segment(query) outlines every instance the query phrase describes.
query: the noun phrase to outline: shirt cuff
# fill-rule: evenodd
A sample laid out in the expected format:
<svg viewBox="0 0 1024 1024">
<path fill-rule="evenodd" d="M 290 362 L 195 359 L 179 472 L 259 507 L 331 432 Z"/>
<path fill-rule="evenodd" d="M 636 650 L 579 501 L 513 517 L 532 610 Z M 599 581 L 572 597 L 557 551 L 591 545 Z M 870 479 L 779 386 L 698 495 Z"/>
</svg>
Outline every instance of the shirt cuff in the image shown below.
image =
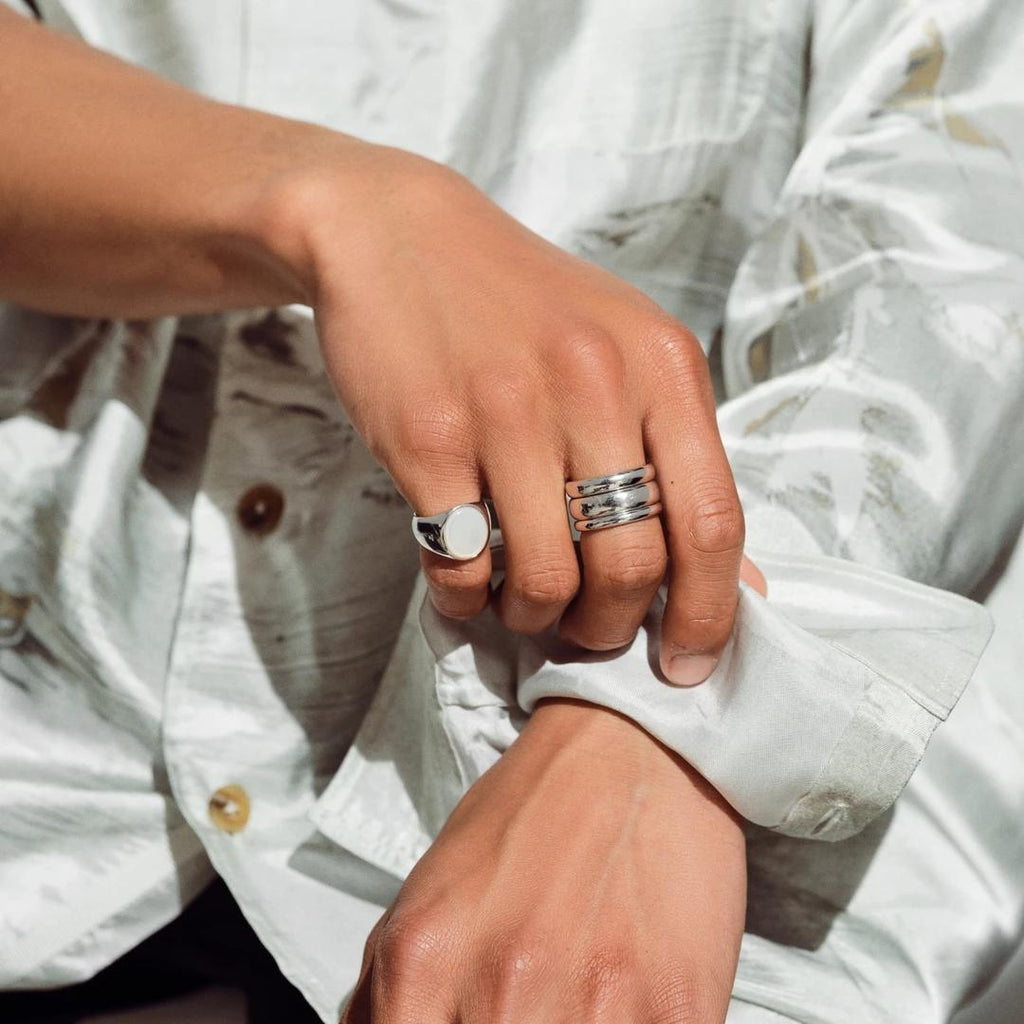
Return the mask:
<svg viewBox="0 0 1024 1024">
<path fill-rule="evenodd" d="M 657 668 L 659 605 L 629 648 L 614 654 L 582 654 L 553 637 L 511 637 L 488 612 L 470 623 L 451 622 L 437 615 L 420 587 L 378 695 L 344 764 L 312 812 L 315 825 L 336 843 L 401 878 L 432 841 L 462 794 L 513 743 L 528 713 L 541 698 L 570 696 L 623 712 L 697 768 L 743 816 L 760 825 L 793 836 L 838 840 L 854 834 L 893 802 L 913 772 L 936 725 L 948 715 L 972 673 L 992 631 L 988 612 L 972 601 L 871 568 L 823 556 L 751 552 L 768 579 L 770 601 L 743 587 L 733 635 L 714 674 L 702 685 L 684 690 L 665 683 Z"/>
<path fill-rule="evenodd" d="M 794 836 L 839 840 L 857 832 L 892 803 L 912 774 L 936 725 L 947 716 L 973 672 L 992 629 L 985 609 L 966 599 L 857 564 L 818 555 L 785 555 L 750 551 L 768 581 L 770 601 L 743 587 L 733 634 L 713 675 L 702 685 L 684 690 L 666 684 L 657 669 L 660 609 L 656 606 L 631 648 L 615 655 L 580 655 L 548 638 L 521 647 L 518 700 L 527 711 L 543 697 L 573 697 L 604 705 L 628 716 L 698 769 L 740 814 L 757 824 Z"/>
</svg>

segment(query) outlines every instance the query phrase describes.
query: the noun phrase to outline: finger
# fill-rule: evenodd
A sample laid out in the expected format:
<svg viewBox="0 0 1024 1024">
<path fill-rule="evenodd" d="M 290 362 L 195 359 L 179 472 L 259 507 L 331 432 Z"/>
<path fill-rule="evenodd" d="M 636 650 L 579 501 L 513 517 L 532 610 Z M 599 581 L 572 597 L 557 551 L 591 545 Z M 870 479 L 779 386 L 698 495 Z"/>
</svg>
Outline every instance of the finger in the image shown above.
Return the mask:
<svg viewBox="0 0 1024 1024">
<path fill-rule="evenodd" d="M 592 531 L 581 529 L 580 548 L 583 581 L 580 594 L 562 620 L 560 630 L 565 639 L 591 650 L 612 650 L 632 641 L 666 572 L 667 556 L 663 529 L 657 516 L 648 519 Z M 614 381 L 606 381 L 603 396 L 598 388 L 592 389 L 591 414 L 579 419 L 588 430 L 573 443 L 568 468 L 570 477 L 576 480 L 625 471 L 644 465 L 646 461 L 637 413 Z M 600 418 L 593 413 L 601 409 Z"/>
<path fill-rule="evenodd" d="M 388 465 L 394 481 L 417 515 L 428 516 L 444 512 L 459 504 L 480 501 L 481 483 L 475 451 L 475 430 L 472 419 L 462 406 L 438 397 L 444 389 L 439 385 L 421 397 L 410 400 L 396 429 L 396 453 Z M 442 615 L 455 618 L 468 618 L 480 612 L 487 605 L 491 567 L 489 549 L 485 549 L 478 557 L 465 561 L 452 560 L 425 550 L 421 550 L 421 561 L 432 601 Z"/>
<path fill-rule="evenodd" d="M 339 1024 L 372 1024 L 372 956 L 371 956 L 353 991 Z"/>
<path fill-rule="evenodd" d="M 455 1024 L 453 981 L 461 975 L 449 934 L 439 933 L 407 909 L 393 912 L 380 931 L 375 944 L 370 984 L 371 1024 Z"/>
<path fill-rule="evenodd" d="M 459 562 L 422 550 L 420 559 L 432 603 L 441 615 L 454 619 L 466 619 L 474 617 L 482 611 L 488 602 L 491 565 L 489 552 L 485 550 L 475 559 Z"/>
<path fill-rule="evenodd" d="M 611 650 L 631 643 L 664 577 L 667 564 L 666 546 L 662 527 L 657 515 L 645 520 L 611 527 L 592 532 L 583 531 L 580 540 L 580 553 L 583 566 L 583 582 L 579 596 L 561 621 L 560 632 L 568 640 L 590 650 Z M 643 464 L 644 457 L 637 443 L 627 455 L 625 446 L 615 462 L 606 457 L 602 463 L 606 470 L 612 466 L 629 469 Z M 596 466 L 595 461 L 577 462 L 573 466 Z"/>
<path fill-rule="evenodd" d="M 564 472 L 561 459 L 550 446 L 539 442 L 540 434 L 510 436 L 489 462 L 487 473 L 488 485 L 500 520 L 504 545 L 505 578 L 497 598 L 497 612 L 505 625 L 515 632 L 531 634 L 542 631 L 555 624 L 579 588 L 579 571 L 564 499 Z"/>
<path fill-rule="evenodd" d="M 439 613 L 449 618 L 460 619 L 470 618 L 478 614 L 487 605 L 489 594 L 489 583 L 492 571 L 490 550 L 486 547 L 477 557 L 462 561 L 449 558 L 424 549 L 420 550 L 420 559 L 432 602 Z M 412 488 L 414 510 L 420 515 L 432 515 L 450 510 L 455 506 L 480 500 L 480 484 L 475 476 L 462 481 L 442 484 L 438 481 L 424 485 L 418 490 Z"/>
<path fill-rule="evenodd" d="M 645 440 L 660 483 L 671 570 L 662 630 L 661 667 L 666 679 L 677 685 L 695 685 L 710 676 L 731 631 L 738 597 L 738 583 L 744 536 L 743 514 L 717 426 L 713 396 L 705 360 L 695 340 L 680 327 L 660 346 L 661 376 L 651 402 L 645 426 Z"/>
<path fill-rule="evenodd" d="M 390 908 L 377 920 L 365 943 L 359 976 L 340 1020 L 338 1024 L 370 1024 L 371 1000 L 371 975 L 375 948 L 381 931 L 391 913 Z"/>
<path fill-rule="evenodd" d="M 745 555 L 741 561 L 740 578 L 755 590 L 763 597 L 767 597 L 767 582 L 764 575 L 756 564 Z"/>
</svg>

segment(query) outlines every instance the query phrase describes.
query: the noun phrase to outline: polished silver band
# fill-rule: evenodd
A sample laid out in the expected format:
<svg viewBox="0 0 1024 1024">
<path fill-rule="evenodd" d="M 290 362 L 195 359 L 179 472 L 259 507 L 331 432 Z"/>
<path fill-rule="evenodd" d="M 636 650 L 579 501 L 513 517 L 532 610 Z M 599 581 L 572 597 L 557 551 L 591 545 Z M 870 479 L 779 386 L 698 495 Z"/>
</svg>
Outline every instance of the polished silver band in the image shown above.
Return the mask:
<svg viewBox="0 0 1024 1024">
<path fill-rule="evenodd" d="M 601 518 L 575 521 L 576 528 L 581 534 L 641 521 L 659 514 L 662 510 L 662 505 L 659 501 L 653 504 L 624 510 Z"/>
<path fill-rule="evenodd" d="M 568 510 L 576 530 L 581 534 L 642 521 L 662 512 L 659 487 L 655 479 L 655 468 L 649 463 L 640 467 L 603 476 L 567 482 Z"/>
<path fill-rule="evenodd" d="M 594 496 L 652 481 L 656 476 L 653 464 L 648 463 L 640 467 L 607 475 L 566 482 L 565 491 L 569 498 L 581 498 Z"/>
<path fill-rule="evenodd" d="M 627 486 L 590 497 L 573 498 L 569 502 L 569 514 L 575 520 L 595 520 L 621 512 L 656 504 L 660 501 L 660 491 L 656 481 L 652 480 L 648 482 Z"/>
<path fill-rule="evenodd" d="M 477 502 L 460 504 L 435 515 L 427 516 L 412 515 L 412 532 L 420 546 L 433 553 L 452 560 L 467 561 L 477 557 L 489 547 L 496 547 L 502 544 L 501 532 L 492 503 L 487 499 Z"/>
</svg>

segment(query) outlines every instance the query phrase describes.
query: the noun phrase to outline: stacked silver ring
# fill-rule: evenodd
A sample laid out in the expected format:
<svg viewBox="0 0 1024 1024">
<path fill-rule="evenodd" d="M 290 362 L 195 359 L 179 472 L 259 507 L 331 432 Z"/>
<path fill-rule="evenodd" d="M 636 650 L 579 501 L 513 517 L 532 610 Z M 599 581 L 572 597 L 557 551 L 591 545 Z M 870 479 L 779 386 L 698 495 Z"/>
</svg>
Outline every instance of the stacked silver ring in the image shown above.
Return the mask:
<svg viewBox="0 0 1024 1024">
<path fill-rule="evenodd" d="M 580 534 L 641 521 L 662 512 L 659 487 L 655 479 L 656 473 L 652 464 L 648 463 L 641 467 L 608 475 L 567 482 L 566 487 L 569 514 Z"/>
</svg>

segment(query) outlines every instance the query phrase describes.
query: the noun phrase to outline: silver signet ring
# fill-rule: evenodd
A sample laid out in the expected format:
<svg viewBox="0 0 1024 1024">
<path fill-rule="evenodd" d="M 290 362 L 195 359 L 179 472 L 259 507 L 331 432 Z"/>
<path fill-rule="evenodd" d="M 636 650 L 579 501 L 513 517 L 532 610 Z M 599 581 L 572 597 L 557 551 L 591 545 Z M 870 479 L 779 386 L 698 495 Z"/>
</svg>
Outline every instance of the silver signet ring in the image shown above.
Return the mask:
<svg viewBox="0 0 1024 1024">
<path fill-rule="evenodd" d="M 443 512 L 430 516 L 412 516 L 412 532 L 419 544 L 425 549 L 443 557 L 458 561 L 467 561 L 477 557 L 491 544 L 495 525 L 488 503 L 483 501 L 457 505 Z"/>
</svg>

